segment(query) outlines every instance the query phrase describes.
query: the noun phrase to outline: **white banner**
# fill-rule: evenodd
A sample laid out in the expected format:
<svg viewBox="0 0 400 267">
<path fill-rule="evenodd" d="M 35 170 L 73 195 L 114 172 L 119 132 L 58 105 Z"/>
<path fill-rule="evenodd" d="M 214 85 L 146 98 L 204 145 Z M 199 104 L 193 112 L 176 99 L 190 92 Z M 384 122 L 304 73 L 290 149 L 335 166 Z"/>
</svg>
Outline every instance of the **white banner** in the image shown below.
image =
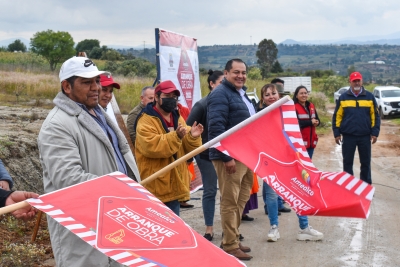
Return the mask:
<svg viewBox="0 0 400 267">
<path fill-rule="evenodd" d="M 160 81 L 171 80 L 180 91 L 181 95 L 179 102 L 184 106 L 188 107 L 190 111 L 192 107 L 201 98 L 201 92 L 199 74 L 199 69 L 197 45 L 197 39 L 183 35 L 160 29 L 159 32 L 159 48 L 160 76 Z"/>
</svg>

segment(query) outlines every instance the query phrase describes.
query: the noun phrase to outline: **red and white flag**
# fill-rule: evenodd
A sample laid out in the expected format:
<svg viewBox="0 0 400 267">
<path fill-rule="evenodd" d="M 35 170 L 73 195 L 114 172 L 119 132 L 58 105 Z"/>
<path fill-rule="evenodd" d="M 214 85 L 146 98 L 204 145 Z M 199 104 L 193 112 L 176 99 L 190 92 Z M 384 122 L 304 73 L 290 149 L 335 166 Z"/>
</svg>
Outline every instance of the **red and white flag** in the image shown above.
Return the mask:
<svg viewBox="0 0 400 267">
<path fill-rule="evenodd" d="M 36 199 L 28 199 L 30 204 L 50 216 L 90 245 L 118 262 L 127 266 L 140 266 L 144 267 L 157 266 L 163 267 L 174 266 L 245 266 L 243 263 L 214 245 L 192 229 L 180 218 L 142 186 L 123 174 L 117 172 L 43 195 Z"/>
<path fill-rule="evenodd" d="M 341 217 L 367 218 L 369 214 L 369 209 L 374 192 L 374 188 L 361 180 L 344 172 L 327 172 L 319 171 L 314 165 L 308 155 L 303 143 L 293 101 L 281 104 L 285 101 L 279 101 L 269 110 L 264 110 L 249 118 L 252 121 L 221 140 L 214 147 L 243 163 L 251 169 L 269 185 L 300 215 L 336 216 Z"/>
</svg>

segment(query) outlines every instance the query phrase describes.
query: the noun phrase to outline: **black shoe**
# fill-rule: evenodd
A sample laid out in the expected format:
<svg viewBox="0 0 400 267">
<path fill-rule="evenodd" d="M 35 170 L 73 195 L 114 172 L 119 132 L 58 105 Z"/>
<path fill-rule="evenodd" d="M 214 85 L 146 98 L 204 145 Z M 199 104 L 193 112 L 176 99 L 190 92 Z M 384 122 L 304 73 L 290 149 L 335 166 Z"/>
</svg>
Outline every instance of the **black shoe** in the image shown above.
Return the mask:
<svg viewBox="0 0 400 267">
<path fill-rule="evenodd" d="M 212 241 L 213 239 L 214 234 L 207 233 L 204 235 L 204 239 L 205 237 L 208 241 Z"/>
<path fill-rule="evenodd" d="M 279 208 L 279 212 L 283 212 L 286 213 L 291 212 L 291 209 L 289 208 L 284 207 L 280 209 Z"/>
<path fill-rule="evenodd" d="M 180 208 L 193 208 L 194 206 L 195 205 L 188 204 L 185 202 L 181 202 L 180 204 Z"/>
<path fill-rule="evenodd" d="M 241 220 L 244 221 L 254 221 L 254 218 L 247 215 L 242 215 Z"/>
</svg>

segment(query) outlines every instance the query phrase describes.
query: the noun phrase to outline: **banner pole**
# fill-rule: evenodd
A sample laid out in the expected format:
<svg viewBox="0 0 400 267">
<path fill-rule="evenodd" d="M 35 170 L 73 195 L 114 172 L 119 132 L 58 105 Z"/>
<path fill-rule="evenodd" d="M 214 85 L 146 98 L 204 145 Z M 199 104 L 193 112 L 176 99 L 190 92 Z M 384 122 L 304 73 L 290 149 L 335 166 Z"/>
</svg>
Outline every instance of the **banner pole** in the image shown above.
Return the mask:
<svg viewBox="0 0 400 267">
<path fill-rule="evenodd" d="M 0 215 L 1 215 L 13 212 L 19 209 L 24 208 L 30 206 L 30 204 L 29 203 L 25 201 L 22 201 L 17 203 L 1 208 L 0 209 Z"/>
<path fill-rule="evenodd" d="M 38 230 L 39 229 L 42 215 L 43 212 L 39 210 L 38 213 L 38 215 L 34 229 L 31 239 L 32 244 L 34 242 L 35 242 L 37 236 Z"/>
<path fill-rule="evenodd" d="M 290 96 L 285 96 L 272 104 L 261 111 L 252 116 L 220 135 L 187 154 L 158 171 L 144 179 L 139 184 L 144 185 L 158 178 L 158 177 L 171 170 L 180 164 L 195 156 L 200 153 L 216 144 L 228 136 L 247 125 L 287 102 L 291 100 Z"/>
</svg>

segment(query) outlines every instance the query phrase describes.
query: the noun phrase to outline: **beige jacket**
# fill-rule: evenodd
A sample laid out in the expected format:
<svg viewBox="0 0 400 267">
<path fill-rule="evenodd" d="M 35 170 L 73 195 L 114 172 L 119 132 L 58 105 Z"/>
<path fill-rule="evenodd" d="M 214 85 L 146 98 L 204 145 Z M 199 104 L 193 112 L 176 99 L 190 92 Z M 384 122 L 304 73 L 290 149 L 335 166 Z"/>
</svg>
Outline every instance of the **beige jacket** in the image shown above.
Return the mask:
<svg viewBox="0 0 400 267">
<path fill-rule="evenodd" d="M 38 138 L 38 143 L 41 163 L 43 168 L 43 176 L 44 188 L 46 193 L 92 179 L 118 170 L 113 148 L 108 138 L 96 121 L 76 103 L 60 92 L 54 99 L 55 106 L 48 115 L 42 126 Z M 54 220 L 48 217 L 48 224 L 54 256 L 58 267 L 71 266 L 77 267 L 104 266 L 109 266 L 109 258 L 79 238 Z M 140 176 L 133 156 L 126 139 L 118 128 L 103 111 L 107 122 L 117 135 L 120 150 L 125 160 L 127 168 L 133 172 L 135 178 L 140 182 Z M 123 266 L 114 262 L 114 266 Z"/>
</svg>

